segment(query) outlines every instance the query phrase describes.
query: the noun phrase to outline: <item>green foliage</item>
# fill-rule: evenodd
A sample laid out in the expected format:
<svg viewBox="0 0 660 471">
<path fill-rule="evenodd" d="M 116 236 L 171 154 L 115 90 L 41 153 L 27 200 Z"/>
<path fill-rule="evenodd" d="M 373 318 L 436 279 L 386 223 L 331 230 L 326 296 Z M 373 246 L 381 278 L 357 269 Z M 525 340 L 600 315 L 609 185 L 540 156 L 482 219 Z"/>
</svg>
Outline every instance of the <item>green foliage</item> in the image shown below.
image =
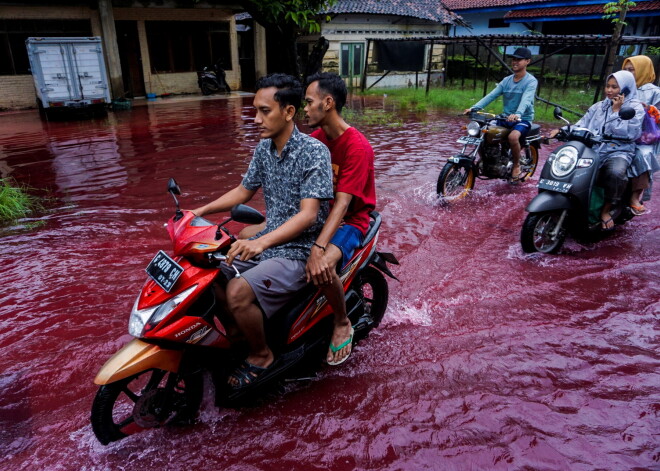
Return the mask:
<svg viewBox="0 0 660 471">
<path fill-rule="evenodd" d="M 28 194 L 25 187 L 18 187 L 7 179 L 0 179 L 0 222 L 7 223 L 26 216 L 36 210 L 43 209 L 37 198 Z"/>
<path fill-rule="evenodd" d="M 627 0 L 618 0 L 606 3 L 603 7 L 603 12 L 605 13 L 602 18 L 605 19 L 609 19 L 615 24 L 620 24 L 624 26 L 628 24 L 623 20 L 627 11 L 632 7 L 636 6 L 635 2 Z"/>
<path fill-rule="evenodd" d="M 652 46 L 648 46 L 645 52 L 645 55 L 649 56 L 653 56 L 660 55 L 660 47 Z"/>
<path fill-rule="evenodd" d="M 321 25 L 319 21 L 318 15 L 320 11 L 325 10 L 332 6 L 337 0 L 247 0 L 252 6 L 258 10 L 266 21 L 271 24 L 276 24 L 287 23 L 296 25 L 297 27 L 310 33 L 319 33 L 321 30 Z"/>
</svg>

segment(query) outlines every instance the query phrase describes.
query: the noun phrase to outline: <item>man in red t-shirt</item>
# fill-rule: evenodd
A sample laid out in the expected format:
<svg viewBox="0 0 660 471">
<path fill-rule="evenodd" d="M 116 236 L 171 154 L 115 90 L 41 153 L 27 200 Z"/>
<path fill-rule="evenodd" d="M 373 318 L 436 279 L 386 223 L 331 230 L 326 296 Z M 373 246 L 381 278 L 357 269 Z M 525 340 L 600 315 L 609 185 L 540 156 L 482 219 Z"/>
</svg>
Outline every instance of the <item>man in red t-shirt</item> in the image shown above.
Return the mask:
<svg viewBox="0 0 660 471">
<path fill-rule="evenodd" d="M 350 260 L 356 248 L 360 246 L 369 227 L 369 214 L 375 207 L 374 153 L 369 143 L 362 134 L 343 120 L 340 113 L 346 101 L 347 92 L 345 84 L 338 75 L 330 73 L 318 73 L 308 77 L 304 108 L 310 127 L 319 127 L 311 135 L 330 148 L 335 196 L 331 204 L 331 211 L 321 232 L 312 247 L 306 266 L 307 280 L 319 287 L 334 310 L 334 329 L 327 357 L 328 364 L 337 365 L 344 362 L 352 351 L 353 329 L 346 312 L 343 286 L 337 272 L 337 264 L 341 262 L 341 268 Z"/>
</svg>

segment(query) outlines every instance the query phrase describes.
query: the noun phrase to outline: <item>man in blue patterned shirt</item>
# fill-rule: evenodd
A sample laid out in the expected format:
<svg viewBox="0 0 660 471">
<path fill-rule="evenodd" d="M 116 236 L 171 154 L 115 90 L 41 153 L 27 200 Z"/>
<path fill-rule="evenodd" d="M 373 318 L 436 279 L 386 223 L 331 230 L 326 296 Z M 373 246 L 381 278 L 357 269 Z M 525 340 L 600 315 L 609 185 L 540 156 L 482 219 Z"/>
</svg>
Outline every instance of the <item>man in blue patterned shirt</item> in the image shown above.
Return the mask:
<svg viewBox="0 0 660 471">
<path fill-rule="evenodd" d="M 317 140 L 299 132 L 293 120 L 302 100 L 302 86 L 298 80 L 285 74 L 272 74 L 257 81 L 257 90 L 253 103 L 256 110 L 255 122 L 259 128 L 261 138 L 242 183 L 216 200 L 193 211 L 198 216 L 229 210 L 234 205 L 247 202 L 262 187 L 266 206 L 266 227 L 250 239 L 240 239 L 233 243 L 227 255 L 227 264 L 236 266 L 243 276 L 228 280 L 226 288 L 227 307 L 237 327 L 245 336 L 249 346 L 249 353 L 244 363 L 230 376 L 229 383 L 235 388 L 247 386 L 272 365 L 275 357 L 266 342 L 262 313 L 269 317 L 290 300 L 306 283 L 305 266 L 311 247 L 322 228 L 328 214 L 328 200 L 333 199 L 332 173 L 328 148 Z M 260 255 L 260 263 L 252 260 Z"/>
</svg>

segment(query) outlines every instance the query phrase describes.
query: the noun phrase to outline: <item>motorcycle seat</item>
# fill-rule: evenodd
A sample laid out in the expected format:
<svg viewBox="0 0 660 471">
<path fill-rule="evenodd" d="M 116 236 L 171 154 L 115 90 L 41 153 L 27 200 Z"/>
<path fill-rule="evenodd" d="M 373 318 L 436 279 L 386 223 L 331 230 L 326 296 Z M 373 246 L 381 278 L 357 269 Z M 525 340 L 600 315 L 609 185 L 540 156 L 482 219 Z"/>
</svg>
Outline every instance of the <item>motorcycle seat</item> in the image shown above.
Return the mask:
<svg viewBox="0 0 660 471">
<path fill-rule="evenodd" d="M 382 221 L 380 214 L 376 211 L 372 211 L 370 214 L 371 219 L 369 228 L 366 234 L 362 243 L 359 248 L 363 248 L 374 238 L 378 231 Z"/>
<path fill-rule="evenodd" d="M 541 126 L 537 124 L 532 124 L 530 128 L 530 130 L 527 135 L 527 137 L 531 137 L 539 135 L 540 133 Z"/>
</svg>

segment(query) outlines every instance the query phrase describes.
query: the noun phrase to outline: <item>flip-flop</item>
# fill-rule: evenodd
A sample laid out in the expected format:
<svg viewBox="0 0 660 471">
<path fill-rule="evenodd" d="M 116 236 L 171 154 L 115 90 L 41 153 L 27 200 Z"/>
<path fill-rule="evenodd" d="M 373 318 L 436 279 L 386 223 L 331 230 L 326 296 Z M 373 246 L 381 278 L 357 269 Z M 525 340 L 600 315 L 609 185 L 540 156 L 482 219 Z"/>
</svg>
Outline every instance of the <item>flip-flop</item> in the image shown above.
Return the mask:
<svg viewBox="0 0 660 471">
<path fill-rule="evenodd" d="M 611 228 L 606 226 L 611 222 L 613 222 L 613 220 L 611 217 L 606 220 L 601 220 L 601 230 L 605 232 L 609 232 L 614 230 L 615 228 L 614 222 Z"/>
<path fill-rule="evenodd" d="M 646 213 L 646 207 L 643 205 L 630 205 L 630 209 L 633 215 L 638 216 L 640 216 Z"/>
<path fill-rule="evenodd" d="M 522 172 L 520 172 L 517 176 L 513 176 L 509 179 L 509 183 L 512 184 L 516 184 L 524 181 L 524 177 Z"/>
<path fill-rule="evenodd" d="M 248 386 L 253 383 L 256 379 L 268 370 L 272 365 L 266 368 L 257 366 L 250 363 L 246 360 L 229 376 L 235 378 L 238 382 L 238 384 L 227 383 L 234 390 L 239 390 Z"/>
<path fill-rule="evenodd" d="M 352 344 L 354 333 L 353 327 L 351 327 L 350 334 L 349 338 L 339 346 L 336 346 L 330 343 L 329 348 L 332 353 L 336 353 L 348 345 Z M 331 366 L 336 366 L 341 364 L 345 362 L 350 356 L 352 352 L 352 347 L 348 354 L 342 359 L 336 362 L 328 361 L 327 360 L 327 364 Z"/>
</svg>

